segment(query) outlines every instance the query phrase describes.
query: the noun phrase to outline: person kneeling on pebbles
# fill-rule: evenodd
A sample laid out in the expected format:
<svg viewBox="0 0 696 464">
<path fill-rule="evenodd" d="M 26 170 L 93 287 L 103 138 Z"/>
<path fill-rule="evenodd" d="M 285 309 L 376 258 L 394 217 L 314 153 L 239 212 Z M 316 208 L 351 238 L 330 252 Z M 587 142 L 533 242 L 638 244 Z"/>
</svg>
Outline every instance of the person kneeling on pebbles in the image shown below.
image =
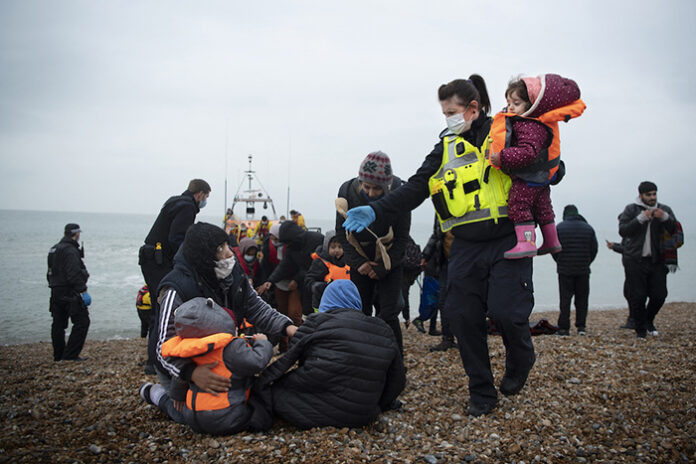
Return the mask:
<svg viewBox="0 0 696 464">
<path fill-rule="evenodd" d="M 341 427 L 361 427 L 375 420 L 382 411 L 399 408 L 402 404 L 397 398 L 405 387 L 405 370 L 399 348 L 392 330 L 383 320 L 363 314 L 361 299 L 357 288 L 351 280 L 335 280 L 326 287 L 317 313 L 309 315 L 292 338 L 288 352 L 268 367 L 259 378 L 259 390 L 267 398 L 269 384 L 274 414 L 301 429 L 328 426 Z M 295 369 L 287 371 L 299 362 Z"/>
<path fill-rule="evenodd" d="M 192 383 L 186 394 L 185 405 L 180 413 L 162 385 L 147 383 L 140 388 L 140 395 L 146 402 L 156 405 L 177 422 L 187 424 L 197 432 L 221 435 L 236 433 L 245 430 L 255 431 L 268 429 L 272 423 L 270 412 L 256 396 L 250 394 L 254 375 L 262 371 L 273 355 L 273 347 L 264 334 L 256 334 L 250 337 L 236 337 L 236 324 L 226 311 L 212 300 L 199 297 L 180 305 L 175 312 L 175 321 L 177 336 L 170 339 L 162 345 L 162 356 L 192 359 L 198 365 L 216 364 L 212 372 L 230 379 L 231 385 L 226 393 L 213 394 L 202 390 Z"/>
</svg>

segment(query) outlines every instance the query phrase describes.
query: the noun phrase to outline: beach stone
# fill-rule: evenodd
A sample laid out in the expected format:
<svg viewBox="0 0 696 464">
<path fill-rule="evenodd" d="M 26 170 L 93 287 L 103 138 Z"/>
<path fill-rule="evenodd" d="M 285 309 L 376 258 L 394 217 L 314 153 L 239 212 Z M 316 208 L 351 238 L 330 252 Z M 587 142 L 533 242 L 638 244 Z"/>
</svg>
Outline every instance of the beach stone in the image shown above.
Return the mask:
<svg viewBox="0 0 696 464">
<path fill-rule="evenodd" d="M 89 449 L 92 453 L 97 454 L 98 454 L 102 453 L 102 449 L 97 445 L 95 444 L 91 444 L 89 447 Z"/>
<path fill-rule="evenodd" d="M 437 464 L 438 460 L 434 455 L 430 454 L 427 454 L 423 456 L 423 460 L 429 464 Z"/>
</svg>

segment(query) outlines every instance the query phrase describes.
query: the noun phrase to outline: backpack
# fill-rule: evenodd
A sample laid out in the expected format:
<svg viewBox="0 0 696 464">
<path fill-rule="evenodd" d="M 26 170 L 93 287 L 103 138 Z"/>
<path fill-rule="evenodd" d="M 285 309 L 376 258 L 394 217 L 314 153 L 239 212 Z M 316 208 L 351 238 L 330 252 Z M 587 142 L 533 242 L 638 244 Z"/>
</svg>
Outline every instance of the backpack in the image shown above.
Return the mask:
<svg viewBox="0 0 696 464">
<path fill-rule="evenodd" d="M 420 270 L 420 263 L 422 256 L 421 249 L 419 245 L 415 242 L 411 236 L 408 236 L 404 254 L 403 265 L 403 269 L 406 271 L 413 271 L 417 269 Z"/>
</svg>

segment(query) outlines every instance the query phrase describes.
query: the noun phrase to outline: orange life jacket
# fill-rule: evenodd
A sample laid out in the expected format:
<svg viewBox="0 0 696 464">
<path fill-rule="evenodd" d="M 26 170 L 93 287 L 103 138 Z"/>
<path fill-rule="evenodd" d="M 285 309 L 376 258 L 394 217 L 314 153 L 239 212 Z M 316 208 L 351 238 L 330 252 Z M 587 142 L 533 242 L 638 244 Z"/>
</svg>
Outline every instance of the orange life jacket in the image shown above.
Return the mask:
<svg viewBox="0 0 696 464">
<path fill-rule="evenodd" d="M 529 182 L 544 184 L 549 182 L 554 176 L 558 170 L 560 162 L 560 143 L 558 125 L 559 120 L 566 122 L 573 118 L 579 117 L 584 111 L 587 106 L 579 99 L 565 106 L 547 112 L 535 118 L 525 117 L 512 113 L 499 113 L 495 115 L 490 131 L 491 145 L 491 153 L 497 153 L 506 148 L 511 146 L 513 131 L 513 122 L 521 120 L 534 121 L 543 125 L 547 130 L 549 135 L 546 146 L 540 151 L 535 162 L 530 166 L 517 170 L 513 174 L 518 177 Z"/>
<path fill-rule="evenodd" d="M 343 266 L 339 266 L 332 263 L 328 261 L 323 259 L 318 253 L 314 252 L 311 256 L 313 260 L 320 259 L 326 266 L 329 272 L 325 275 L 324 280 L 326 283 L 331 282 L 335 280 L 350 279 L 350 267 L 346 264 Z"/>
<path fill-rule="evenodd" d="M 162 355 L 186 358 L 190 358 L 198 365 L 204 365 L 217 362 L 216 366 L 211 371 L 228 379 L 232 374 L 225 365 L 223 357 L 223 350 L 233 339 L 238 338 L 228 333 L 218 333 L 206 337 L 198 338 L 184 338 L 177 336 L 166 341 L 162 346 Z M 189 388 L 186 398 L 186 406 L 193 411 L 205 411 L 218 410 L 230 407 L 229 395 L 221 394 L 217 396 L 206 392 L 198 391 Z M 248 401 L 250 390 L 246 390 L 246 398 Z"/>
</svg>

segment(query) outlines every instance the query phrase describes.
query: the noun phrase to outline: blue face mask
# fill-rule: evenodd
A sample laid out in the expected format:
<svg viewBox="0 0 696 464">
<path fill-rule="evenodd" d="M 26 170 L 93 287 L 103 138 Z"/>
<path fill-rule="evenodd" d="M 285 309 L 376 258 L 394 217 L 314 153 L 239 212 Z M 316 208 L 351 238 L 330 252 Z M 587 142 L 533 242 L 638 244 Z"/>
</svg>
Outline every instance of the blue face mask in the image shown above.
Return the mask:
<svg viewBox="0 0 696 464">
<path fill-rule="evenodd" d="M 360 192 L 361 197 L 368 202 L 374 202 L 380 199 L 384 196 L 384 193 L 374 198 L 370 198 L 365 191 L 361 189 Z"/>
<path fill-rule="evenodd" d="M 199 209 L 201 209 L 205 207 L 207 203 L 207 198 L 203 198 L 205 199 L 201 200 L 198 206 L 199 206 Z"/>
</svg>

